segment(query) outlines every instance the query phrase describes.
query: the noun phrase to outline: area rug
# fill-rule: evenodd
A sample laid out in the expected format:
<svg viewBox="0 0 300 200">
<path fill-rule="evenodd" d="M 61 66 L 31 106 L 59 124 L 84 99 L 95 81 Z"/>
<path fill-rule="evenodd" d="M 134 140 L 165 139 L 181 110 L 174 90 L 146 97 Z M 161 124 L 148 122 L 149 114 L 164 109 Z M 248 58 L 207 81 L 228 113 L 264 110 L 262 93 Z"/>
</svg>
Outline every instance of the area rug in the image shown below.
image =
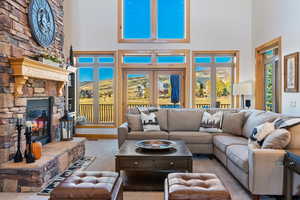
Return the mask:
<svg viewBox="0 0 300 200">
<path fill-rule="evenodd" d="M 94 161 L 96 157 L 94 156 L 87 156 L 83 158 L 78 160 L 72 164 L 71 164 L 69 168 L 62 173 L 56 176 L 50 181 L 48 185 L 41 190 L 38 194 L 39 195 L 50 195 L 51 191 L 56 187 L 63 181 L 74 173 L 74 172 L 84 170 Z"/>
</svg>

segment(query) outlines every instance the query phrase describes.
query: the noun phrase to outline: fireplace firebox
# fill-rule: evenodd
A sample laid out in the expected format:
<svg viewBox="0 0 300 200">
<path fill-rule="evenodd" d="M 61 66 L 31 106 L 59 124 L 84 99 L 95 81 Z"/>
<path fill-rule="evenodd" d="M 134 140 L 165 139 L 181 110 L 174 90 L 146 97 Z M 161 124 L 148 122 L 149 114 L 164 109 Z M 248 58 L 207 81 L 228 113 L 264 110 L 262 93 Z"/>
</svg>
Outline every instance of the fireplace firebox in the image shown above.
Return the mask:
<svg viewBox="0 0 300 200">
<path fill-rule="evenodd" d="M 32 140 L 41 142 L 42 144 L 46 144 L 50 142 L 51 142 L 51 123 L 53 108 L 53 101 L 54 101 L 53 97 L 50 97 L 46 98 L 31 98 L 27 100 L 27 106 L 26 121 L 31 121 L 32 125 Z"/>
</svg>

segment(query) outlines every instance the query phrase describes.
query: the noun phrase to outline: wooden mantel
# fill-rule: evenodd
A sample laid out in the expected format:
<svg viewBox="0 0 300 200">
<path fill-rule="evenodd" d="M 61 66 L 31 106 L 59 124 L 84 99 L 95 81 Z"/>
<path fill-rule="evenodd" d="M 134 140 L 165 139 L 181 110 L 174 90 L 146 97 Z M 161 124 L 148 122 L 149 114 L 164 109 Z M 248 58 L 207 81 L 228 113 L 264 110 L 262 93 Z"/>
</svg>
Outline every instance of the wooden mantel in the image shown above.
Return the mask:
<svg viewBox="0 0 300 200">
<path fill-rule="evenodd" d="M 15 96 L 22 96 L 23 94 L 23 87 L 28 79 L 29 78 L 48 80 L 50 80 L 58 82 L 57 91 L 58 95 L 61 96 L 63 95 L 63 88 L 65 84 L 68 80 L 68 71 L 65 69 L 60 68 L 49 65 L 27 58 L 10 58 L 10 63 L 13 70 L 13 75 L 15 78 Z"/>
</svg>

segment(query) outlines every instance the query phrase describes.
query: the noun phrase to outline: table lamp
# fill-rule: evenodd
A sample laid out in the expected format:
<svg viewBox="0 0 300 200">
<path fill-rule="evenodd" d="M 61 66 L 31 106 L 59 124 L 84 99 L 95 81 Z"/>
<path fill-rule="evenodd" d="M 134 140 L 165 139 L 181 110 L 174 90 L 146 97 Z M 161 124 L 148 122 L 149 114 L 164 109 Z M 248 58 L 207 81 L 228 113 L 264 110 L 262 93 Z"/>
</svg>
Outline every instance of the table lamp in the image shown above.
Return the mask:
<svg viewBox="0 0 300 200">
<path fill-rule="evenodd" d="M 245 96 L 252 96 L 253 92 L 252 83 L 251 81 L 244 81 L 246 82 L 236 83 L 233 86 L 233 95 L 236 96 L 241 96 L 242 107 L 244 110 L 245 106 Z M 247 100 L 247 107 L 249 108 L 251 105 L 251 101 L 249 100 Z"/>
</svg>

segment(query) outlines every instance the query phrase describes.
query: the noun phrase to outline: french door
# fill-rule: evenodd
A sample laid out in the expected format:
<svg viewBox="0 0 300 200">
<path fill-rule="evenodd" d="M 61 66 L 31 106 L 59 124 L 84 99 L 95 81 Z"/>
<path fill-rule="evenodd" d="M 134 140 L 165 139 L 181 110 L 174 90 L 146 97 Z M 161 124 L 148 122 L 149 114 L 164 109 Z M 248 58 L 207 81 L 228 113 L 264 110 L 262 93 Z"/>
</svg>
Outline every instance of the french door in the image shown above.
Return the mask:
<svg viewBox="0 0 300 200">
<path fill-rule="evenodd" d="M 123 112 L 126 113 L 127 108 L 136 107 L 143 107 L 156 106 L 166 108 L 182 107 L 185 104 L 184 99 L 185 90 L 184 92 L 184 72 L 181 70 L 149 70 L 145 71 L 137 70 L 128 70 L 123 71 L 123 89 L 124 93 L 123 97 Z"/>
</svg>

